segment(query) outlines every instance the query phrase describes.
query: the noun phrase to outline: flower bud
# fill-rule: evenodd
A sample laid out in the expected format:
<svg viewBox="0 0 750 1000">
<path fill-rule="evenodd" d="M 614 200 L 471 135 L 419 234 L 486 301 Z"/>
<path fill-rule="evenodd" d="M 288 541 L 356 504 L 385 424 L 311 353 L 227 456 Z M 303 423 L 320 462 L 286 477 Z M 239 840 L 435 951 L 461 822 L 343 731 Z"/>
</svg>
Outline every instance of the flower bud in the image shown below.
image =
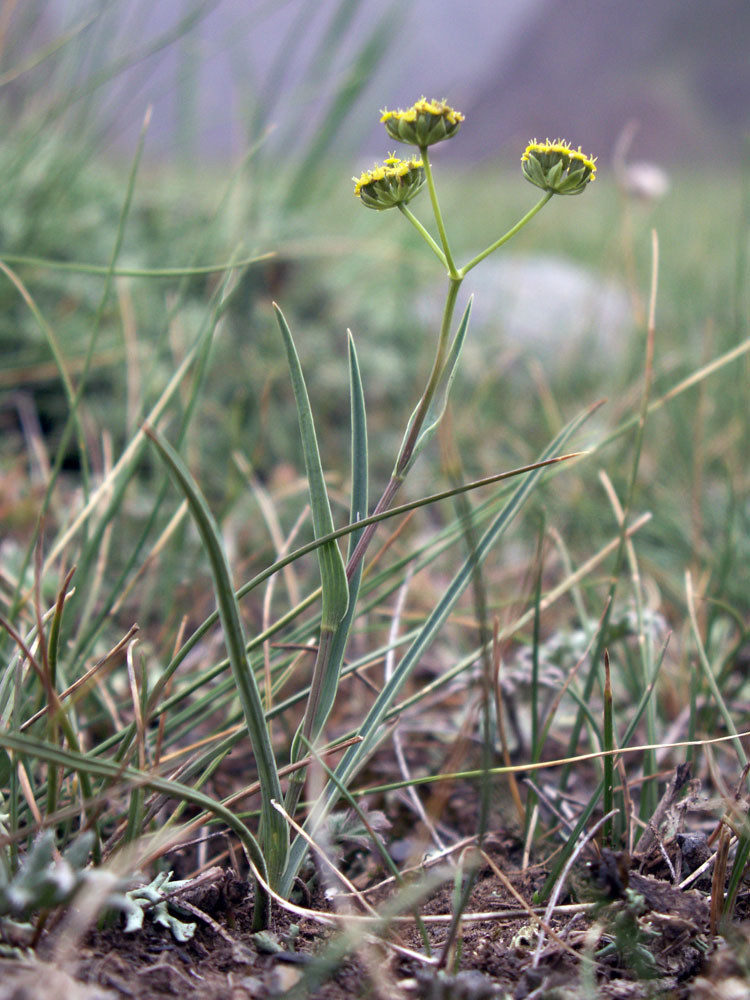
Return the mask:
<svg viewBox="0 0 750 1000">
<path fill-rule="evenodd" d="M 457 132 L 464 117 L 461 113 L 453 109 L 443 101 L 428 101 L 423 97 L 407 110 L 388 111 L 384 109 L 381 114 L 381 120 L 385 125 L 389 135 L 396 140 L 424 148 L 451 137 Z"/>
<path fill-rule="evenodd" d="M 547 140 L 543 143 L 539 143 L 535 140 L 527 146 L 521 158 L 524 175 L 530 182 L 543 190 L 556 194 L 567 195 L 576 195 L 582 193 L 588 183 L 594 180 L 596 172 L 595 158 L 586 157 L 579 146 L 577 150 L 572 149 L 568 143 L 561 139 L 553 141 Z"/>
<path fill-rule="evenodd" d="M 425 174 L 422 161 L 418 159 L 402 160 L 394 155 L 388 157 L 382 165 L 375 166 L 372 170 L 364 172 L 359 178 L 353 178 L 355 182 L 354 194 L 369 208 L 383 210 L 407 203 L 418 193 L 425 181 Z"/>
</svg>

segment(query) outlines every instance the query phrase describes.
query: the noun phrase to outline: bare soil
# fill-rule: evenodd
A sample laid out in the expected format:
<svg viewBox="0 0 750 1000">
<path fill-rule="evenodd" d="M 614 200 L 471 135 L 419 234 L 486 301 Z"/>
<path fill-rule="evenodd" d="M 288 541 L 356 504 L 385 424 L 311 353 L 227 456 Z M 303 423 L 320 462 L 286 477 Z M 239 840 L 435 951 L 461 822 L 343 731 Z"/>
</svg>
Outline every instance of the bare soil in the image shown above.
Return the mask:
<svg viewBox="0 0 750 1000">
<path fill-rule="evenodd" d="M 269 931 L 260 937 L 251 930 L 253 891 L 245 876 L 230 869 L 216 870 L 212 877 L 175 901 L 175 913 L 197 925 L 193 938 L 179 944 L 169 931 L 147 920 L 142 931 L 126 934 L 118 921 L 90 931 L 71 948 L 65 915 L 43 935 L 35 953 L 0 960 L 0 1000 L 108 1000 L 125 997 L 152 1000 L 178 996 L 207 1000 L 244 1000 L 294 995 L 325 1000 L 366 997 L 400 1000 L 479 1000 L 491 997 L 571 999 L 580 996 L 711 1000 L 750 996 L 750 922 L 738 921 L 724 938 L 710 935 L 710 881 L 699 881 L 700 889 L 678 890 L 664 855 L 679 872 L 683 860 L 678 838 L 654 846 L 648 857 L 630 859 L 627 855 L 593 848 L 572 874 L 540 943 L 538 922 L 525 910 L 548 875 L 544 865 L 522 867 L 522 846 L 515 832 L 500 828 L 489 834 L 484 845 L 487 857 L 476 870 L 470 900 L 453 946 L 447 945 L 455 888 L 450 879 L 419 906 L 422 917 L 443 916 L 443 922 L 426 923 L 434 964 L 398 952 L 393 945 L 424 955 L 424 944 L 413 922 L 393 924 L 386 943 L 361 936 L 355 949 L 322 970 L 319 961 L 335 948 L 338 932 L 316 920 L 274 907 Z M 347 860 L 351 877 L 378 910 L 394 893 L 376 857 L 361 849 Z M 476 818 L 467 809 L 468 791 L 458 786 L 445 804 L 445 813 L 469 828 Z M 300 893 L 297 904 L 325 915 L 332 905 L 313 881 L 311 890 Z M 338 911 L 363 912 L 354 900 L 340 896 L 335 900 Z M 750 910 L 748 892 L 741 892 L 737 908 L 740 919 Z M 403 828 L 403 817 L 396 808 L 392 830 Z M 472 914 L 492 914 L 476 920 Z"/>
</svg>

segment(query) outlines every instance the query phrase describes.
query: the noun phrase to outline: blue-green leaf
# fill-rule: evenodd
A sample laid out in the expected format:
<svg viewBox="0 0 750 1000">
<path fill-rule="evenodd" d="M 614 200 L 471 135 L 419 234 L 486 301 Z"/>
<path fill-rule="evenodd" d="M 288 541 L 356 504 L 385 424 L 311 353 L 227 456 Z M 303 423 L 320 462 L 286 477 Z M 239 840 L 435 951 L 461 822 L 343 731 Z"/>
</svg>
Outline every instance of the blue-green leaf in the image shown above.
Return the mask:
<svg viewBox="0 0 750 1000">
<path fill-rule="evenodd" d="M 219 531 L 206 501 L 186 466 L 168 442 L 152 429 L 149 435 L 186 498 L 209 559 L 219 614 L 228 656 L 257 765 L 262 797 L 261 812 L 261 836 L 271 884 L 275 884 L 285 864 L 288 845 L 288 830 L 285 821 L 271 805 L 271 799 L 281 801 L 281 788 L 260 695 L 246 650 L 245 638 L 230 572 Z"/>
<path fill-rule="evenodd" d="M 309 490 L 314 532 L 316 538 L 331 533 L 334 528 L 323 472 L 311 408 L 302 370 L 291 333 L 281 310 L 274 304 L 277 321 L 283 337 L 297 409 Z M 333 630 L 344 617 L 348 604 L 348 586 L 343 558 L 336 542 L 332 541 L 320 546 L 318 552 L 322 591 L 321 629 Z"/>
<path fill-rule="evenodd" d="M 366 516 L 368 508 L 368 450 L 365 401 L 357 355 L 353 338 L 349 332 L 350 395 L 351 405 L 351 449 L 352 483 L 350 510 L 350 523 L 354 523 Z M 313 741 L 317 739 L 324 726 L 335 700 L 344 655 L 351 625 L 355 612 L 362 571 L 361 561 L 349 580 L 349 602 L 347 612 L 337 627 L 333 637 L 325 676 L 322 680 L 322 688 L 312 727 Z M 351 556 L 363 529 L 359 529 L 349 535 L 348 552 Z"/>
</svg>

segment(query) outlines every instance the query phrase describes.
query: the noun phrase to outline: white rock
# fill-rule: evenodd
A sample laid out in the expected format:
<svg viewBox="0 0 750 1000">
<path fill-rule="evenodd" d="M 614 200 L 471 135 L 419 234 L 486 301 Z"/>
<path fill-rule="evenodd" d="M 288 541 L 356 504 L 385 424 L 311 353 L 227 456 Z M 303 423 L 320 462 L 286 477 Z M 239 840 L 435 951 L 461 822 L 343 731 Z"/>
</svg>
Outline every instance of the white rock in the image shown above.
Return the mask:
<svg viewBox="0 0 750 1000">
<path fill-rule="evenodd" d="M 470 294 L 475 295 L 465 359 L 468 365 L 489 363 L 493 352 L 497 355 L 511 347 L 521 354 L 536 358 L 553 371 L 586 351 L 586 362 L 606 364 L 621 359 L 633 330 L 632 308 L 624 286 L 574 262 L 550 255 L 505 256 L 485 261 L 469 274 L 463 284 L 457 311 L 458 317 Z M 423 304 L 423 316 L 431 322 L 439 322 L 440 303 L 431 300 Z"/>
</svg>

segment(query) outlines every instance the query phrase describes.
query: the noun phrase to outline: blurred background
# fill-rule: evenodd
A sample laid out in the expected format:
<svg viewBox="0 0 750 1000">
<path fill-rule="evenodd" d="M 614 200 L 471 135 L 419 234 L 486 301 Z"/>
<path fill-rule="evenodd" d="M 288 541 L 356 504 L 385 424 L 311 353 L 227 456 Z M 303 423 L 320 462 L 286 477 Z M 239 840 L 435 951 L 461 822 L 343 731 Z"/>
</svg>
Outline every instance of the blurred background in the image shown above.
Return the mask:
<svg viewBox="0 0 750 1000">
<path fill-rule="evenodd" d="M 155 106 L 148 155 L 174 156 L 179 153 L 226 161 L 241 154 L 257 137 L 258 120 L 282 130 L 295 111 L 311 125 L 323 118 L 327 100 L 345 85 L 351 97 L 351 116 L 338 148 L 380 155 L 382 142 L 373 118 L 380 106 L 407 106 L 420 94 L 447 96 L 468 115 L 460 158 L 509 156 L 532 135 L 564 134 L 609 159 L 621 130 L 634 118 L 640 125 L 636 147 L 641 155 L 667 162 L 725 159 L 749 125 L 750 105 L 750 8 L 744 0 L 661 0 L 603 3 L 598 0 L 411 0 L 366 5 L 355 0 L 202 0 L 89 2 L 81 0 L 3 4 L 16 55 L 81 28 L 69 46 L 69 58 L 80 61 L 79 83 L 119 61 L 121 70 L 100 92 L 100 121 L 116 144 L 131 141 L 147 103 Z"/>
<path fill-rule="evenodd" d="M 748 153 L 750 6 L 745 0 L 619 0 L 403 0 L 373 4 L 354 0 L 25 0 L 0 7 L 0 259 L 16 270 L 74 374 L 87 366 L 85 429 L 101 465 L 103 428 L 117 453 L 170 376 L 202 323 L 221 274 L 140 278 L 136 272 L 273 255 L 239 272 L 187 438 L 192 467 L 219 510 L 229 517 L 244 502 L 246 483 L 234 460 L 239 450 L 264 481 L 280 484 L 301 462 L 288 378 L 270 308 L 272 298 L 282 304 L 295 334 L 324 439 L 325 461 L 345 493 L 348 456 L 345 329 L 351 328 L 359 346 L 370 411 L 373 478 L 384 481 L 430 357 L 443 299 L 443 276 L 421 241 L 398 214 L 368 212 L 352 196 L 352 178 L 393 148 L 379 123 L 380 108 L 407 106 L 421 95 L 446 99 L 467 116 L 457 137 L 434 149 L 435 174 L 456 257 L 463 261 L 500 236 L 538 200 L 518 166 L 529 139 L 562 136 L 598 159 L 597 180 L 581 198 L 556 198 L 513 242 L 474 271 L 465 284 L 476 300 L 469 341 L 454 392 L 453 432 L 469 478 L 530 460 L 577 408 L 605 396 L 610 400 L 589 431 L 598 440 L 636 407 L 642 379 L 652 228 L 661 239 L 655 389 L 657 396 L 748 336 Z M 696 396 L 684 395 L 654 416 L 643 503 L 668 504 L 650 539 L 654 562 L 680 571 L 704 532 L 707 552 L 750 519 L 746 484 L 735 482 L 735 458 L 748 424 L 738 405 L 746 370 L 722 368 L 702 412 L 706 470 L 696 481 L 694 428 Z M 68 406 L 44 327 L 11 280 L 0 284 L 0 428 L 4 443 L 3 512 L 25 528 L 33 523 L 33 486 L 45 478 L 38 442 L 55 452 Z M 577 481 L 545 498 L 575 537 L 613 528 L 609 507 Z M 438 448 L 416 468 L 411 493 L 430 492 L 441 474 Z M 617 486 L 627 480 L 629 441 L 618 437 L 606 455 Z M 129 197 L 128 180 L 148 107 L 153 111 Z M 67 443 L 63 469 L 76 476 L 81 456 Z M 101 299 L 109 260 L 124 271 Z M 429 225 L 429 207 L 423 194 L 413 209 Z"/>
<path fill-rule="evenodd" d="M 157 749 L 202 737 L 207 718 L 217 732 L 241 717 L 220 634 L 211 629 L 181 664 L 174 693 L 152 687 L 185 639 L 216 609 L 207 553 L 178 490 L 142 430 L 148 419 L 179 451 L 215 516 L 237 585 L 266 569 L 281 551 L 310 541 L 309 494 L 289 370 L 271 302 L 280 304 L 292 331 L 308 387 L 335 524 L 350 518 L 351 441 L 347 329 L 357 345 L 367 407 L 371 506 L 380 496 L 432 364 L 447 287 L 444 268 L 399 211 L 370 212 L 354 195 L 353 179 L 395 147 L 379 122 L 380 109 L 441 97 L 466 115 L 460 130 L 430 154 L 454 258 L 460 267 L 512 229 L 541 198 L 519 167 L 528 140 L 562 137 L 598 160 L 597 178 L 579 197 L 554 197 L 512 240 L 470 272 L 461 289 L 460 311 L 474 294 L 471 322 L 445 418 L 398 494 L 404 502 L 533 463 L 572 420 L 603 402 L 568 445 L 587 454 L 547 472 L 492 552 L 415 671 L 413 693 L 426 699 L 425 744 L 445 739 L 439 757 L 455 754 L 457 725 L 434 726 L 432 679 L 477 662 L 478 623 L 508 625 L 504 675 L 537 706 L 535 667 L 557 694 L 597 632 L 614 581 L 620 582 L 603 639 L 610 650 L 618 733 L 643 709 L 645 688 L 660 673 L 641 742 L 724 729 L 711 693 L 719 689 L 739 721 L 750 711 L 750 147 L 750 1 L 740 0 L 2 0 L 0 14 L 0 606 L 35 649 L 43 608 L 53 608 L 69 567 L 77 567 L 56 641 L 60 690 L 108 655 L 137 621 L 140 680 L 119 667 L 82 702 L 87 745 L 103 752 L 111 731 L 124 732 L 131 697 L 163 701 Z M 466 493 L 466 507 L 437 501 L 380 528 L 368 556 L 350 656 L 377 672 L 393 637 L 419 626 L 445 596 L 474 539 L 506 501 L 505 484 Z M 299 686 L 318 635 L 318 561 L 309 553 L 241 603 L 247 635 L 264 648 L 265 698 Z M 0 729 L 44 708 L 49 694 L 0 630 Z M 460 681 L 447 707 L 467 734 L 476 732 L 475 693 Z M 208 747 L 176 773 L 209 782 L 221 759 Z M 343 734 L 371 696 L 364 685 L 350 687 L 340 702 Z M 656 273 L 653 368 L 647 366 L 647 312 Z M 409 205 L 428 230 L 437 231 L 424 190 Z M 560 715 L 560 758 L 577 706 Z M 294 718 L 274 721 L 276 738 L 292 739 Z M 234 756 L 232 782 L 251 773 Z M 695 609 L 688 605 L 686 571 L 695 582 Z M 632 548 L 619 541 L 639 518 Z M 138 805 L 122 828 L 139 831 Z"/>
</svg>

